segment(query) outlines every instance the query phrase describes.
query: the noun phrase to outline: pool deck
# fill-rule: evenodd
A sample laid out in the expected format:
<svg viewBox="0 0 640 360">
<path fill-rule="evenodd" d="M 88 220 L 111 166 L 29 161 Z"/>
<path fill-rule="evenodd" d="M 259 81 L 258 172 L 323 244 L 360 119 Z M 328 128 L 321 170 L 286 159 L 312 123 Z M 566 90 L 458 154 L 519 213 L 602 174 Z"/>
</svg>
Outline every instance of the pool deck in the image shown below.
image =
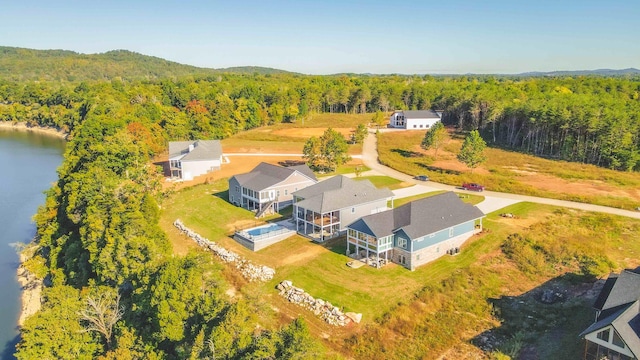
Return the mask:
<svg viewBox="0 0 640 360">
<path fill-rule="evenodd" d="M 236 231 L 233 237 L 240 244 L 253 251 L 257 251 L 288 238 L 296 234 L 295 225 L 289 219 L 274 223 L 282 226 L 284 228 L 276 231 L 254 236 L 249 234 L 247 231 L 252 229 L 247 229 Z"/>
</svg>

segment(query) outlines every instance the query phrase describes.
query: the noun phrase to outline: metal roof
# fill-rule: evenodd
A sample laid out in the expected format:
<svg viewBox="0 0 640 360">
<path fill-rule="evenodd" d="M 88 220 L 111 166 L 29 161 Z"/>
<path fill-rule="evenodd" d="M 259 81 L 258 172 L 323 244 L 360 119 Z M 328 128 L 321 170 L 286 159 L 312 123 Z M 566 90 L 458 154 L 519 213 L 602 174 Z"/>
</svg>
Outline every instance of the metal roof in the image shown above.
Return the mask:
<svg viewBox="0 0 640 360">
<path fill-rule="evenodd" d="M 243 187 L 258 191 L 264 190 L 285 180 L 297 171 L 315 182 L 317 182 L 315 175 L 307 165 L 301 165 L 290 167 L 284 167 L 262 162 L 249 172 L 244 174 L 235 175 L 233 178 Z"/>
<path fill-rule="evenodd" d="M 341 175 L 338 175 L 293 193 L 292 195 L 304 199 L 295 203 L 298 206 L 319 213 L 324 213 L 384 199 L 389 199 L 393 197 L 393 193 L 386 188 L 378 189 L 368 180 L 354 180 Z"/>
<path fill-rule="evenodd" d="M 465 203 L 452 191 L 434 196 L 413 201 L 392 210 L 366 216 L 353 223 L 348 227 L 379 237 L 390 235 L 401 229 L 409 236 L 414 239 L 440 231 L 462 223 L 484 217 L 484 213 L 475 206 Z"/>
<path fill-rule="evenodd" d="M 435 111 L 433 110 L 399 110 L 401 111 L 396 111 L 396 113 L 402 113 L 406 120 L 407 119 L 420 118 L 420 119 L 427 118 L 434 118 L 439 119 L 441 118 L 439 114 Z"/>
</svg>

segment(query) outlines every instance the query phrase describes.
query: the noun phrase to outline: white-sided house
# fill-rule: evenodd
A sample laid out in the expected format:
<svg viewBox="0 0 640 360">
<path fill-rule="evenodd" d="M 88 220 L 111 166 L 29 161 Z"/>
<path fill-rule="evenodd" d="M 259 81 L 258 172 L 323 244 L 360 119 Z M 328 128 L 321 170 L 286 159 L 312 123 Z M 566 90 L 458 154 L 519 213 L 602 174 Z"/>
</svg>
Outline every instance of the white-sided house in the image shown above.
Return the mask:
<svg viewBox="0 0 640 360">
<path fill-rule="evenodd" d="M 459 252 L 459 247 L 473 235 L 482 230 L 482 220 L 484 213 L 475 206 L 464 203 L 453 191 L 417 200 L 388 211 L 363 217 L 348 225 L 346 254 L 352 257 L 369 259 L 373 258 L 377 267 L 388 261 L 397 263 L 411 270 L 436 259 L 446 254 L 454 254 Z"/>
<path fill-rule="evenodd" d="M 432 110 L 399 110 L 401 111 L 396 111 L 391 115 L 390 120 L 389 127 L 411 130 L 429 129 L 432 126 L 437 122 L 441 120 L 441 114 Z"/>
<path fill-rule="evenodd" d="M 633 270 L 625 270 L 618 274 L 610 274 L 593 306 L 596 311 L 595 322 L 579 335 L 586 340 L 584 359 L 589 360 L 611 359 L 628 360 L 637 360 L 640 355 L 640 268 Z"/>
<path fill-rule="evenodd" d="M 282 208 L 292 204 L 294 192 L 317 183 L 317 178 L 310 168 L 306 165 L 300 165 L 288 167 L 283 167 L 262 162 L 248 173 L 235 175 L 229 179 L 229 202 L 250 210 L 256 210 L 256 217 L 259 217 L 268 212 L 277 212 Z"/>
<path fill-rule="evenodd" d="M 298 233 L 315 241 L 323 242 L 327 239 L 340 235 L 346 231 L 346 225 L 363 216 L 388 210 L 387 202 L 393 199 L 393 194 L 388 188 L 378 189 L 369 180 L 355 180 L 338 175 L 298 191 L 294 193 L 294 204 L 293 215 Z"/>
<path fill-rule="evenodd" d="M 219 140 L 197 140 L 195 141 L 178 141 L 169 143 L 169 162 L 171 177 L 186 180 L 190 180 L 197 176 L 216 170 L 220 169 L 222 161 L 222 148 Z"/>
</svg>

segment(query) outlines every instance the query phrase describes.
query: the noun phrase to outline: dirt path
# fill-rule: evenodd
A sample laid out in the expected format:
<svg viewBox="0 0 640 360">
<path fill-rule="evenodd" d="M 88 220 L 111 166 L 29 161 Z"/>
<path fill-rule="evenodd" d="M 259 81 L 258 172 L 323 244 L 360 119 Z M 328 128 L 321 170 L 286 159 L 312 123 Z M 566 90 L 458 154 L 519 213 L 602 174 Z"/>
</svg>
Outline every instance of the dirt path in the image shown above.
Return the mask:
<svg viewBox="0 0 640 360">
<path fill-rule="evenodd" d="M 562 200 L 552 199 L 525 195 L 513 194 L 489 191 L 483 191 L 482 195 L 486 197 L 490 197 L 493 203 L 491 206 L 487 206 L 487 210 L 495 211 L 500 203 L 500 199 L 505 199 L 504 204 L 520 202 L 530 202 L 596 212 L 606 213 L 640 219 L 640 211 L 632 211 L 591 204 Z M 419 183 L 409 175 L 400 172 L 378 163 L 377 140 L 374 132 L 370 132 L 364 142 L 362 158 L 364 164 L 371 169 L 376 171 L 381 174 L 414 184 Z M 463 192 L 467 191 L 458 187 L 434 182 L 429 182 L 428 187 L 441 190 Z M 477 207 L 483 207 L 482 202 Z"/>
</svg>

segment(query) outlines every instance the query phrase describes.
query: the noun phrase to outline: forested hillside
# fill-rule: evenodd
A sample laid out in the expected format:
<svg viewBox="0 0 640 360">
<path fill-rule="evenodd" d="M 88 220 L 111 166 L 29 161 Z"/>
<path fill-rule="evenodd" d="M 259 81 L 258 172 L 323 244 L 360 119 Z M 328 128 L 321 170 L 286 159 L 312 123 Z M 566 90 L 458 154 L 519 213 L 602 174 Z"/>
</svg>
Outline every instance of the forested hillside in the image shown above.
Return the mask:
<svg viewBox="0 0 640 360">
<path fill-rule="evenodd" d="M 47 192 L 47 199 L 36 215 L 38 252 L 25 265 L 45 281 L 43 310 L 25 322 L 17 355 L 19 359 L 47 358 L 102 359 L 209 358 L 246 359 L 252 358 L 315 359 L 326 355 L 300 319 L 281 327 L 269 307 L 248 286 L 241 297 L 233 300 L 224 293 L 228 287 L 220 266 L 208 256 L 192 254 L 181 258 L 173 257 L 166 237 L 157 224 L 163 197 L 156 169 L 149 165 L 151 156 L 164 151 L 168 140 L 224 138 L 247 129 L 284 122 L 298 122 L 313 112 L 372 113 L 403 109 L 444 109 L 444 122 L 468 129 L 480 129 L 488 143 L 538 155 L 591 163 L 622 170 L 640 170 L 640 79 L 585 77 L 513 79 L 488 77 L 374 76 L 306 76 L 290 74 L 226 74 L 192 75 L 191 68 L 151 58 L 145 73 L 127 72 L 132 60 L 141 56 L 126 52 L 112 52 L 90 58 L 67 52 L 41 52 L 3 47 L 0 62 L 0 121 L 25 122 L 34 126 L 55 126 L 71 133 L 64 162 L 59 171 L 59 181 Z M 366 354 L 367 337 L 353 347 Z M 11 58 L 22 67 L 7 67 L 5 61 Z M 75 74 L 79 77 L 96 81 L 76 81 Z M 28 81 L 36 76 L 45 81 Z"/>
<path fill-rule="evenodd" d="M 144 80 L 170 78 L 174 79 L 185 76 L 194 75 L 207 75 L 224 72 L 237 73 L 257 73 L 262 74 L 285 73 L 281 70 L 258 67 L 237 67 L 226 69 L 211 69 L 185 65 L 155 57 L 124 50 L 117 50 L 96 54 L 82 54 L 71 51 L 59 50 L 37 50 L 0 46 L 0 79 L 19 81 L 58 81 L 67 82 L 90 81 L 101 81 L 114 79 L 135 80 Z"/>
<path fill-rule="evenodd" d="M 47 83 L 0 81 L 0 121 L 27 121 L 71 130 L 78 125 L 89 111 L 125 119 L 129 122 L 147 124 L 146 129 L 155 135 L 161 146 L 166 139 L 207 138 L 223 138 L 243 130 L 274 123 L 298 121 L 310 112 L 333 112 L 352 113 L 387 112 L 397 109 L 436 109 L 444 111 L 443 122 L 467 129 L 479 129 L 488 144 L 546 157 L 593 164 L 619 170 L 640 170 L 640 78 L 572 77 L 550 78 L 439 77 L 423 76 L 309 76 L 285 74 L 218 74 L 207 76 L 141 81 L 128 81 L 120 78 L 94 83 Z"/>
</svg>

